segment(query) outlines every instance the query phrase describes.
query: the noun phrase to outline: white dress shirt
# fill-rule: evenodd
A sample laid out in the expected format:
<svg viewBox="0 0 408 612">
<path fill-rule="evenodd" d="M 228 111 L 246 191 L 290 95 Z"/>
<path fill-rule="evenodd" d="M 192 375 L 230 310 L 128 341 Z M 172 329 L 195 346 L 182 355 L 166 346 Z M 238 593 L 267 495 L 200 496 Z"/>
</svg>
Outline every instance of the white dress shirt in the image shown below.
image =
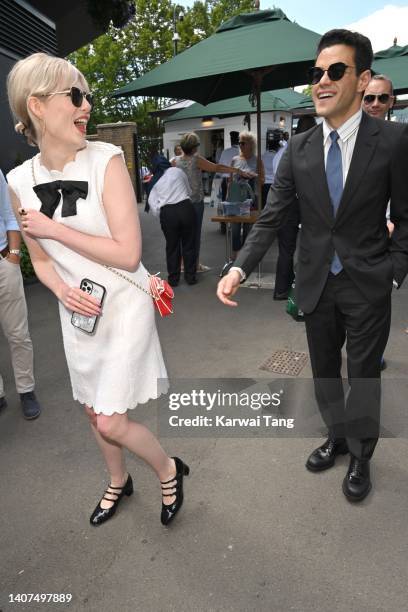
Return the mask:
<svg viewBox="0 0 408 612">
<path fill-rule="evenodd" d="M 356 140 L 362 116 L 362 110 L 360 109 L 336 130 L 339 136 L 338 143 L 342 156 L 343 186 L 344 186 L 350 166 Z M 327 163 L 327 156 L 332 142 L 329 136 L 333 129 L 325 119 L 323 122 L 323 137 L 324 151 L 325 167 Z"/>
<path fill-rule="evenodd" d="M 191 190 L 187 176 L 185 172 L 179 168 L 173 167 L 169 167 L 165 172 L 161 178 L 157 182 L 152 189 L 149 195 L 148 202 L 152 212 L 155 216 L 159 216 L 161 207 L 170 204 L 175 204 L 190 198 L 191 194 Z"/>
</svg>

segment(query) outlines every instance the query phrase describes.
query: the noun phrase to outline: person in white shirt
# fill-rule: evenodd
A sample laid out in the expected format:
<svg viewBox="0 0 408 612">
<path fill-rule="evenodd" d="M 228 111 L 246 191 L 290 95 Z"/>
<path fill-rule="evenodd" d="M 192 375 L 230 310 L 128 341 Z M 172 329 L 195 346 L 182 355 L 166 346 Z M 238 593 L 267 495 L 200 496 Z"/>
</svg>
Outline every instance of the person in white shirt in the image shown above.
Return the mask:
<svg viewBox="0 0 408 612">
<path fill-rule="evenodd" d="M 197 282 L 196 275 L 195 233 L 196 229 L 195 216 L 195 210 L 191 201 L 191 188 L 186 173 L 179 168 L 172 166 L 163 155 L 156 155 L 153 161 L 153 167 L 154 173 L 153 182 L 148 199 L 150 209 L 154 215 L 159 216 L 162 230 L 166 240 L 166 258 L 169 284 L 174 287 L 179 284 L 181 269 L 181 259 L 183 256 L 184 266 L 184 276 L 187 284 L 192 285 Z"/>
</svg>

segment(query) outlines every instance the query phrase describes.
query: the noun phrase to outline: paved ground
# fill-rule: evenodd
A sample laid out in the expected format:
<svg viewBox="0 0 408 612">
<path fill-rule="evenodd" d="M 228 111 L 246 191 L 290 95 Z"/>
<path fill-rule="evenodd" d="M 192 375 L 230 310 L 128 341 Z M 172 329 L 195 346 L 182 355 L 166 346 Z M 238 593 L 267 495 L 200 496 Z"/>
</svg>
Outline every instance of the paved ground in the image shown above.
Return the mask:
<svg viewBox="0 0 408 612">
<path fill-rule="evenodd" d="M 373 463 L 374 492 L 361 505 L 351 506 L 342 495 L 341 482 L 348 464 L 342 457 L 335 468 L 317 476 L 304 470 L 304 459 L 319 440 L 303 437 L 291 438 L 273 437 L 243 438 L 190 437 L 162 439 L 169 453 L 182 456 L 191 466 L 191 475 L 186 481 L 185 506 L 170 529 L 163 528 L 159 522 L 160 500 L 157 482 L 147 467 L 131 456 L 127 464 L 135 482 L 136 494 L 123 502 L 114 520 L 99 528 L 92 528 L 87 521 L 106 483 L 106 474 L 81 409 L 72 401 L 62 347 L 55 299 L 39 284 L 26 287 L 36 362 L 37 391 L 45 409 L 39 420 L 32 422 L 23 421 L 14 387 L 5 340 L 1 338 L 0 368 L 5 378 L 9 408 L 0 415 L 0 610 L 46 610 L 150 612 L 242 612 L 246 611 L 347 612 L 407 611 L 407 447 L 406 436 L 381 439 Z M 272 301 L 272 291 L 240 290 L 240 307 L 234 310 L 223 307 L 214 297 L 218 268 L 224 253 L 223 238 L 209 221 L 207 209 L 203 240 L 203 262 L 214 267 L 195 287 L 179 286 L 174 318 L 157 321 L 171 378 L 214 378 L 225 377 L 269 380 L 270 376 L 258 367 L 276 349 L 306 350 L 304 325 L 295 323 L 284 313 L 282 304 Z M 401 400 L 407 372 L 407 286 L 394 295 L 394 311 L 385 378 L 389 387 Z M 157 221 L 143 214 L 144 262 L 151 271 L 163 270 L 164 243 Z M 71 604 L 9 603 L 9 593 L 72 593 Z M 157 408 L 154 402 L 136 410 L 134 416 L 156 430 Z M 266 259 L 265 271 L 272 271 L 273 254 Z M 310 368 L 306 365 L 301 377 L 310 378 Z"/>
</svg>

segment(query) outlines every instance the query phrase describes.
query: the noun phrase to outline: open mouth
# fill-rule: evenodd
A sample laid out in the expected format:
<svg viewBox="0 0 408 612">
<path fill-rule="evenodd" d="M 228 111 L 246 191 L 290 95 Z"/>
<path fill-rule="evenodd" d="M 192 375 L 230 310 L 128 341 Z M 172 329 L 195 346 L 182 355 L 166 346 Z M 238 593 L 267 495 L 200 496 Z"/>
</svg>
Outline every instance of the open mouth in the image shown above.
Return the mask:
<svg viewBox="0 0 408 612">
<path fill-rule="evenodd" d="M 81 118 L 74 121 L 74 124 L 79 131 L 83 134 L 86 134 L 87 124 L 87 119 L 83 119 Z"/>
<path fill-rule="evenodd" d="M 321 92 L 317 94 L 318 101 L 319 100 L 323 100 L 333 98 L 335 94 L 332 92 Z"/>
</svg>

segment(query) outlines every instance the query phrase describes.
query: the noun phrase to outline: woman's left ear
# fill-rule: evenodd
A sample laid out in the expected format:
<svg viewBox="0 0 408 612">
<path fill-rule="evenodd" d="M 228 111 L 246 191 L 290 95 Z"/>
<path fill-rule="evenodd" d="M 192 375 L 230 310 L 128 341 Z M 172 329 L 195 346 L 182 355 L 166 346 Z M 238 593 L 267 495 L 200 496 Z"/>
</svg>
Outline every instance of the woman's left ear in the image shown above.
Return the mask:
<svg viewBox="0 0 408 612">
<path fill-rule="evenodd" d="M 43 106 L 41 102 L 38 98 L 34 96 L 30 96 L 28 99 L 27 104 L 28 110 L 38 119 L 42 119 L 43 115 Z"/>
</svg>

